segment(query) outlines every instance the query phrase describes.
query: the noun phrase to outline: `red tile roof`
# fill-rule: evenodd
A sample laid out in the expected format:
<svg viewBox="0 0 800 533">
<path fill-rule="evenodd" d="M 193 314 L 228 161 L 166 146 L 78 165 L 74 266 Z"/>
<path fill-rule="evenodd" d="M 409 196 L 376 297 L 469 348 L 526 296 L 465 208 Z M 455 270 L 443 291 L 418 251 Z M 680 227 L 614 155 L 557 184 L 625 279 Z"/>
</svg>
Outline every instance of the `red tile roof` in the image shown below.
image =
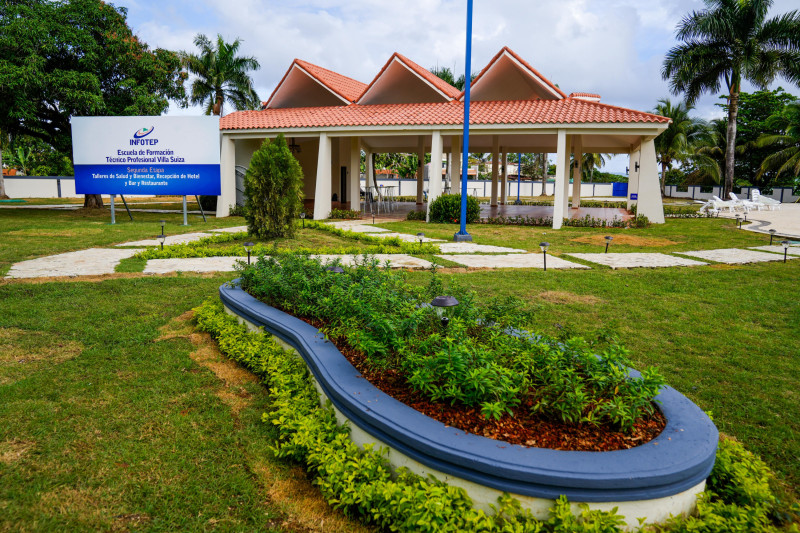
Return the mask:
<svg viewBox="0 0 800 533">
<path fill-rule="evenodd" d="M 582 98 L 580 97 L 589 98 L 601 98 L 601 95 L 593 93 L 583 92 L 574 92 L 569 94 L 570 99 L 571 98 Z"/>
<path fill-rule="evenodd" d="M 399 53 L 395 52 L 386 63 L 369 85 L 365 87 L 362 94 L 358 98 L 359 101 L 379 79 L 396 58 L 406 65 L 410 69 L 422 78 L 430 83 L 440 91 L 445 94 L 447 98 L 452 99 L 456 98 L 460 93 L 460 91 L 429 71 Z"/>
<path fill-rule="evenodd" d="M 455 100 L 451 102 L 379 105 L 363 105 L 353 104 L 345 106 L 269 109 L 258 111 L 242 111 L 231 113 L 221 118 L 220 125 L 221 130 L 310 128 L 349 126 L 458 125 L 463 123 L 463 102 Z M 559 100 L 481 101 L 471 103 L 470 124 L 479 125 L 502 124 L 566 124 L 589 123 L 668 123 L 669 119 L 657 115 L 575 98 L 568 98 Z"/>
<path fill-rule="evenodd" d="M 554 84 L 507 46 L 504 46 L 488 63 L 471 82 L 471 86 L 477 83 L 479 79 L 483 76 L 500 57 L 506 52 L 531 71 L 549 87 L 557 93 L 563 98 L 566 98 L 566 94 Z M 463 98 L 465 91 L 462 90 L 459 94 L 458 98 Z"/>
</svg>

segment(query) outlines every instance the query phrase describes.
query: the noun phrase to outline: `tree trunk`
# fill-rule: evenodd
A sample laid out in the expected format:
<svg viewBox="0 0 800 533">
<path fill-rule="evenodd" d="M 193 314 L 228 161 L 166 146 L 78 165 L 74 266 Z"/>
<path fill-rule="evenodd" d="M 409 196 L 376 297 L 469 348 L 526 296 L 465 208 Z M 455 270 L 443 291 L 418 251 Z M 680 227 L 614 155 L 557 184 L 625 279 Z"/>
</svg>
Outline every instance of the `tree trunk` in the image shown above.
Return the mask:
<svg viewBox="0 0 800 533">
<path fill-rule="evenodd" d="M 8 197 L 6 193 L 5 188 L 4 178 L 2 172 L 3 163 L 2 158 L 2 149 L 0 149 L 0 199 L 8 199 Z"/>
<path fill-rule="evenodd" d="M 725 157 L 725 179 L 723 193 L 723 200 L 727 199 L 733 187 L 735 154 L 735 144 L 737 128 L 738 106 L 739 94 L 738 83 L 734 83 L 731 87 L 728 102 L 728 116 L 726 146 Z"/>
<path fill-rule="evenodd" d="M 547 158 L 547 154 L 542 154 L 542 189 L 541 196 L 546 196 L 547 171 L 548 169 Z"/>
<path fill-rule="evenodd" d="M 103 203 L 102 196 L 98 194 L 86 194 L 84 202 L 84 208 L 101 208 L 104 206 Z"/>
</svg>

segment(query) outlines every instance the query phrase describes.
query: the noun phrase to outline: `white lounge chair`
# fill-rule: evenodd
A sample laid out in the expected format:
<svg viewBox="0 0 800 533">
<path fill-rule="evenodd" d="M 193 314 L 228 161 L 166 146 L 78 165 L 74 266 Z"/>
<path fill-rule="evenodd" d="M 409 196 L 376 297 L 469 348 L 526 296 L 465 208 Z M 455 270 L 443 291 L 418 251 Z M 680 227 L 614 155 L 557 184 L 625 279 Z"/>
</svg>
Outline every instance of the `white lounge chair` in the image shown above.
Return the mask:
<svg viewBox="0 0 800 533">
<path fill-rule="evenodd" d="M 746 211 L 751 210 L 760 210 L 763 204 L 761 204 L 745 199 L 739 199 L 732 191 L 728 193 L 732 201 L 739 202 L 744 206 Z"/>
<path fill-rule="evenodd" d="M 767 197 L 761 195 L 759 189 L 751 189 L 751 198 L 753 202 L 762 206 L 766 209 L 771 210 L 779 210 L 780 208 L 781 202 L 777 200 Z"/>
<path fill-rule="evenodd" d="M 744 205 L 740 202 L 729 201 L 725 201 L 720 198 L 716 196 L 712 196 L 712 200 L 716 208 L 720 210 L 726 209 L 732 213 L 738 209 L 745 210 Z"/>
</svg>

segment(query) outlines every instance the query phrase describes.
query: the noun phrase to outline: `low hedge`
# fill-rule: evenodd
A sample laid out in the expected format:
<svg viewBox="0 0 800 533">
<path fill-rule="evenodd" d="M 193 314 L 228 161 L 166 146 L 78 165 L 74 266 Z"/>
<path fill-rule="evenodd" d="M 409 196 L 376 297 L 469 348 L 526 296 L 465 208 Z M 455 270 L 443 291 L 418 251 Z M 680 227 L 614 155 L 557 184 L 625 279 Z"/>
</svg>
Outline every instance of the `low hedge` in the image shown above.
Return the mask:
<svg viewBox="0 0 800 533">
<path fill-rule="evenodd" d="M 441 531 L 510 532 L 530 533 L 543 532 L 622 532 L 623 520 L 617 513 L 591 510 L 584 504 L 578 516 L 572 513 L 569 502 L 563 496 L 556 500 L 546 521 L 538 521 L 507 493 L 500 497 L 492 515 L 476 509 L 463 489 L 444 484 L 433 477 L 423 478 L 402 468 L 393 474 L 385 458 L 386 450 L 366 446 L 363 450 L 349 440 L 347 427 L 338 426 L 331 406 L 320 407 L 318 395 L 304 361 L 292 352 L 286 351 L 269 335 L 251 332 L 223 310 L 221 302 L 215 298 L 194 309 L 194 316 L 199 329 L 210 333 L 224 353 L 262 378 L 272 400 L 269 410 L 261 418 L 277 428 L 278 438 L 273 447 L 276 455 L 305 465 L 328 502 L 348 515 L 390 531 L 427 532 Z M 650 527 L 651 531 L 679 533 L 748 532 L 779 532 L 773 521 L 778 512 L 776 499 L 770 487 L 774 477 L 762 461 L 734 441 L 722 439 L 706 492 L 699 498 L 697 516 L 672 518 L 664 525 Z M 787 531 L 799 531 L 792 524 Z"/>
<path fill-rule="evenodd" d="M 441 223 L 460 223 L 461 217 L 461 194 L 444 194 L 435 199 L 430 205 L 429 210 L 430 218 L 430 222 Z M 478 221 L 480 217 L 480 205 L 476 197 L 468 196 L 467 201 L 466 223 L 473 223 Z"/>
</svg>

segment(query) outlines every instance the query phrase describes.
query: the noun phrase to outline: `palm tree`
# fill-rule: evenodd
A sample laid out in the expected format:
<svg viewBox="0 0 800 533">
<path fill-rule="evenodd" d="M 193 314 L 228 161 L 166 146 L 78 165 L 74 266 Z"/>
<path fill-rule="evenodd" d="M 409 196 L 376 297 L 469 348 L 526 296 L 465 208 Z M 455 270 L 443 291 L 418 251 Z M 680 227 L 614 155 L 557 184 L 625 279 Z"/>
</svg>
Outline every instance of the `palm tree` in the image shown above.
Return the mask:
<svg viewBox="0 0 800 533">
<path fill-rule="evenodd" d="M 760 178 L 763 173 L 770 170 L 777 170 L 777 177 L 784 173 L 791 173 L 795 176 L 800 176 L 800 100 L 787 105 L 782 113 L 770 117 L 767 122 L 767 126 L 781 128 L 785 133 L 780 135 L 765 135 L 758 139 L 755 144 L 759 147 L 774 146 L 779 150 L 765 158 L 756 177 Z"/>
<path fill-rule="evenodd" d="M 591 153 L 583 153 L 581 163 L 582 173 L 581 177 L 589 182 L 593 181 L 593 175 L 595 168 L 602 168 L 605 164 L 607 159 L 613 158 L 613 154 Z M 574 167 L 574 159 L 572 164 Z"/>
<path fill-rule="evenodd" d="M 692 105 L 702 93 L 719 91 L 722 79 L 726 83 L 728 108 L 725 159 L 725 194 L 733 187 L 735 145 L 739 95 L 742 79 L 747 80 L 760 88 L 765 88 L 779 75 L 794 83 L 800 82 L 800 13 L 793 11 L 767 20 L 766 16 L 773 0 L 704 0 L 707 9 L 692 12 L 679 23 L 675 37 L 684 43 L 674 47 L 667 53 L 662 70 L 662 77 L 669 80 L 673 94 L 686 93 L 686 103 Z"/>
<path fill-rule="evenodd" d="M 200 50 L 200 56 L 185 52 L 181 54 L 184 65 L 188 71 L 196 77 L 191 86 L 190 101 L 192 105 L 204 105 L 206 114 L 222 115 L 224 101 L 228 101 L 238 110 L 259 108 L 260 104 L 258 96 L 254 89 L 248 71 L 261 68 L 255 57 L 241 57 L 237 56 L 241 42 L 238 38 L 231 43 L 226 43 L 222 36 L 218 34 L 216 44 L 212 43 L 204 34 L 198 34 L 193 42 Z"/>
<path fill-rule="evenodd" d="M 672 168 L 673 162 L 684 160 L 688 154 L 692 140 L 707 127 L 702 119 L 688 116 L 693 106 L 685 102 L 674 104 L 667 98 L 659 99 L 654 111 L 656 114 L 672 119 L 667 128 L 655 140 L 655 145 L 657 160 L 662 165 L 661 182 L 661 189 L 662 197 L 665 193 L 665 186 L 666 172 Z"/>
<path fill-rule="evenodd" d="M 692 152 L 687 158 L 693 169 L 687 176 L 691 183 L 700 183 L 710 181 L 720 183 L 724 177 L 726 147 L 727 121 L 723 119 L 715 119 L 710 122 L 703 131 L 697 134 Z"/>
</svg>

